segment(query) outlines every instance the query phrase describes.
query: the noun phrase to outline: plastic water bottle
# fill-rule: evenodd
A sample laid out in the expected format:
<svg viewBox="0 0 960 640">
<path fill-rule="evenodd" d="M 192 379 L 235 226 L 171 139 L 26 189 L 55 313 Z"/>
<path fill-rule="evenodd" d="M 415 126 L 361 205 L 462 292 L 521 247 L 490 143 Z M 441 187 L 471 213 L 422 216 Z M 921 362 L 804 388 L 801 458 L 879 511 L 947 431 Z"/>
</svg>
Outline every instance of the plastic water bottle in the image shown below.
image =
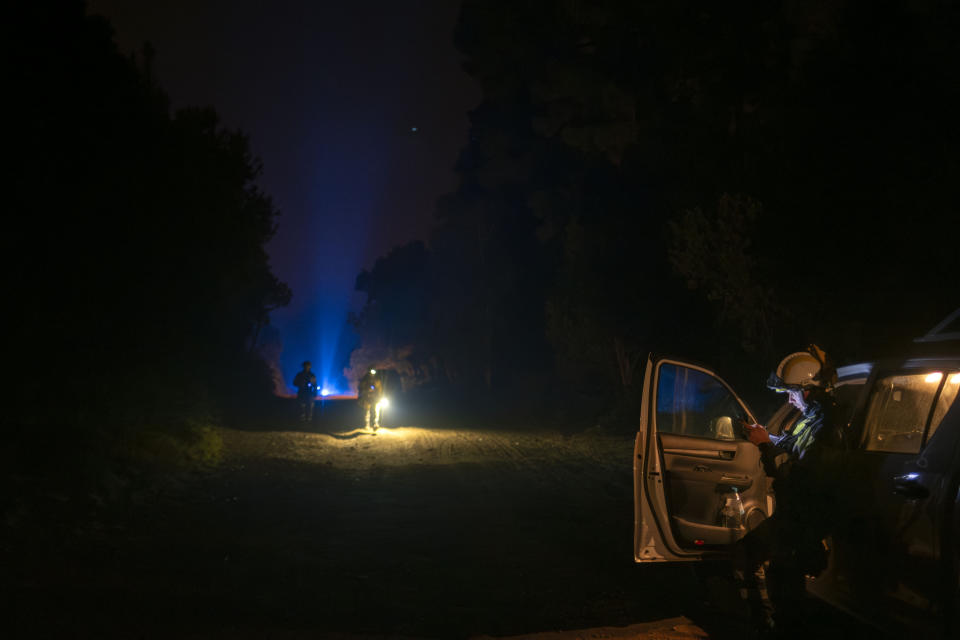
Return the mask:
<svg viewBox="0 0 960 640">
<path fill-rule="evenodd" d="M 743 524 L 745 511 L 741 497 L 737 488 L 733 487 L 732 492 L 724 494 L 724 505 L 721 511 L 721 523 L 724 527 L 735 530 L 739 530 Z"/>
</svg>

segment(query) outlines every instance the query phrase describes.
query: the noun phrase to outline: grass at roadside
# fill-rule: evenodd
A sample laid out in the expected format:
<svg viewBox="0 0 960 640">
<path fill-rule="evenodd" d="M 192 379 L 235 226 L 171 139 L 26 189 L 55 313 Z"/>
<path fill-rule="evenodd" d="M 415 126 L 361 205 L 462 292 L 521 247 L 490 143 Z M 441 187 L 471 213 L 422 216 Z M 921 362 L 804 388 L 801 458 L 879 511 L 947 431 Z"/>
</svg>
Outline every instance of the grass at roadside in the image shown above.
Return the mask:
<svg viewBox="0 0 960 640">
<path fill-rule="evenodd" d="M 216 467 L 222 461 L 224 445 L 220 430 L 211 421 L 185 420 L 166 427 L 146 426 L 124 431 L 99 432 L 96 437 L 84 437 L 64 431 L 36 432 L 32 438 L 24 438 L 5 452 L 3 478 L 8 491 L 0 499 L 0 552 L 18 555 L 30 549 L 69 547 L 91 537 L 98 537 L 108 528 L 122 527 L 133 509 L 165 491 L 165 487 L 188 474 Z"/>
<path fill-rule="evenodd" d="M 216 466 L 221 461 L 223 453 L 223 440 L 218 428 L 207 422 L 188 421 L 182 425 L 172 429 L 147 428 L 137 434 L 122 453 L 135 464 L 144 463 L 152 467 L 192 468 Z"/>
</svg>

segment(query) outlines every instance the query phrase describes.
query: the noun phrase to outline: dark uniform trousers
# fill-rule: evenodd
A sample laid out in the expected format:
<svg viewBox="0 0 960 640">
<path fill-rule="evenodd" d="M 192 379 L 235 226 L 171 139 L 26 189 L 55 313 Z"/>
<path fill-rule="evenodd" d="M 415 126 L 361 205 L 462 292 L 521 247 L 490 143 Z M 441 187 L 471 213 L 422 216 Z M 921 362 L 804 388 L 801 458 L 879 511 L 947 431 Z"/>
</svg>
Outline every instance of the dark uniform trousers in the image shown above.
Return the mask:
<svg viewBox="0 0 960 640">
<path fill-rule="evenodd" d="M 761 445 L 761 455 L 769 475 L 775 478 L 774 487 L 777 497 L 777 510 L 773 515 L 747 534 L 735 548 L 734 577 L 742 598 L 747 601 L 753 618 L 761 625 L 782 632 L 795 632 L 804 626 L 807 575 L 816 576 L 826 567 L 828 554 L 823 541 L 829 535 L 838 513 L 834 488 L 838 486 L 839 450 L 830 430 L 832 407 L 815 404 L 790 436 L 782 439 L 779 446 Z"/>
<path fill-rule="evenodd" d="M 803 626 L 806 575 L 816 575 L 825 568 L 826 553 L 821 532 L 791 515 L 776 514 L 759 525 L 739 542 L 735 551 L 734 577 L 742 599 L 748 603 L 753 619 L 763 625 L 783 629 L 795 629 Z"/>
</svg>

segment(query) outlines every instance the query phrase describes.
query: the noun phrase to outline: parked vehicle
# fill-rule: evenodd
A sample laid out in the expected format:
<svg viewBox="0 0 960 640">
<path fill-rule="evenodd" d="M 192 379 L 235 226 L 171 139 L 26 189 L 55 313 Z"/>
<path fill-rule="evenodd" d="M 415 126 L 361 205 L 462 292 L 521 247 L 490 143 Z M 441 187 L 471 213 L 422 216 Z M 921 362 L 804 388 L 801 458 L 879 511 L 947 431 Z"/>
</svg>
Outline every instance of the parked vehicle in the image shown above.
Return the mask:
<svg viewBox="0 0 960 640">
<path fill-rule="evenodd" d="M 809 592 L 893 634 L 908 634 L 912 637 L 957 637 L 960 563 L 960 404 L 956 400 L 960 386 L 960 331 L 956 330 L 960 309 L 901 357 L 840 369 L 837 397 L 846 418 L 844 479 L 836 489 L 848 515 L 835 528 L 827 570 L 807 584 Z M 635 562 L 689 562 L 727 554 L 733 544 L 775 511 L 775 496 L 760 463 L 758 450 L 735 428 L 741 418 L 754 422 L 754 415 L 729 385 L 708 367 L 677 358 L 649 357 L 643 387 L 642 414 L 634 452 Z M 776 432 L 797 417 L 782 406 L 768 421 Z M 733 493 L 743 505 L 743 518 L 734 522 L 726 515 Z"/>
</svg>

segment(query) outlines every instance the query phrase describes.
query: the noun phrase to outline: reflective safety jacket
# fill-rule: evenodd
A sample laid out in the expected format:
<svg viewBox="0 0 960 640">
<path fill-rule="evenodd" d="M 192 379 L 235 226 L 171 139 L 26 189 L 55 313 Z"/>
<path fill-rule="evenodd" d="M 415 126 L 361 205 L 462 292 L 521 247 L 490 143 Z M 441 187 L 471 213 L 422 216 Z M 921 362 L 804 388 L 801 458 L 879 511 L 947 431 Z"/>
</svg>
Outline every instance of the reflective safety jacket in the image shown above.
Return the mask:
<svg viewBox="0 0 960 640">
<path fill-rule="evenodd" d="M 367 372 L 358 383 L 358 395 L 359 399 L 362 404 L 376 404 L 381 398 L 383 394 L 382 376 Z"/>
<path fill-rule="evenodd" d="M 839 478 L 842 453 L 840 427 L 835 421 L 836 406 L 831 398 L 826 397 L 819 401 L 812 401 L 801 417 L 788 432 L 776 440 L 760 445 L 761 459 L 767 474 L 773 478 L 778 511 L 800 515 L 805 519 L 819 520 L 832 518 Z"/>
</svg>

